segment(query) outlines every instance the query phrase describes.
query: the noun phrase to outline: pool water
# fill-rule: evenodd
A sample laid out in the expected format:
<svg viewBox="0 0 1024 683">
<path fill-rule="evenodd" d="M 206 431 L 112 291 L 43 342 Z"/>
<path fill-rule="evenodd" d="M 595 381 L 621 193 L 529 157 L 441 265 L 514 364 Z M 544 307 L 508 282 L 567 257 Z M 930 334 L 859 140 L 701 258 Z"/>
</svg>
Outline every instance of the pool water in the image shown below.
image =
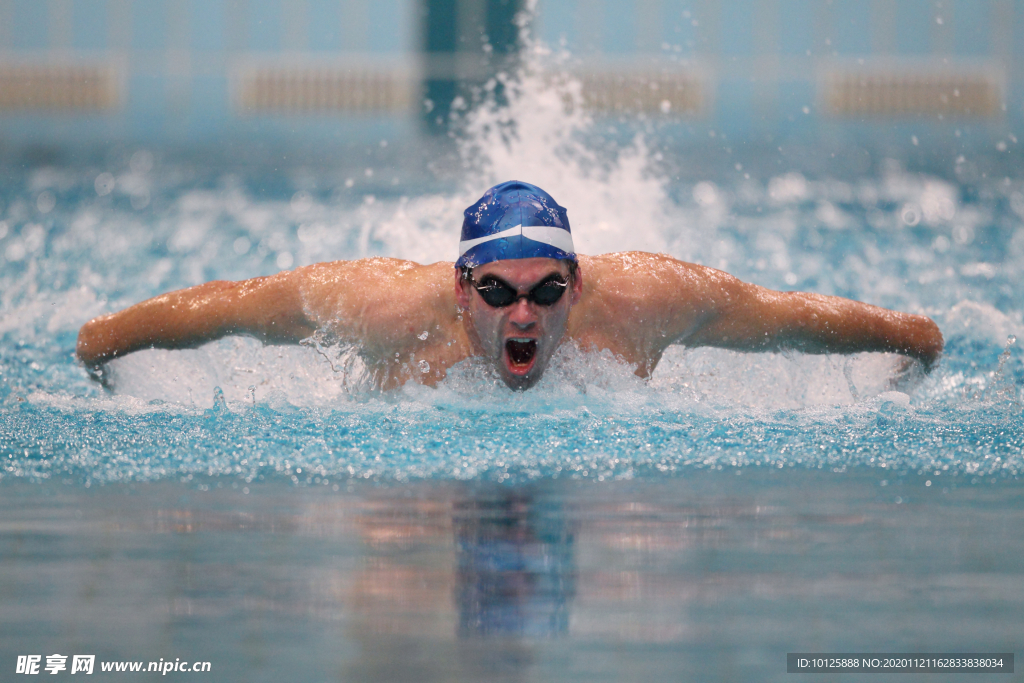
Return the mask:
<svg viewBox="0 0 1024 683">
<path fill-rule="evenodd" d="M 528 74 L 509 87 L 509 107 L 474 109 L 454 143 L 382 144 L 324 166 L 207 164 L 202 157 L 132 147 L 52 166 L 5 165 L 0 193 L 0 505 L 3 509 L 0 537 L 0 666 L 10 673 L 19 654 L 96 654 L 98 660 L 204 660 L 212 663 L 213 680 L 782 680 L 787 652 L 1015 651 L 1024 632 L 1023 366 L 1019 337 L 1024 330 L 1024 178 L 1013 154 L 979 142 L 945 143 L 927 160 L 878 146 L 831 141 L 826 161 L 816 146 L 741 145 L 719 135 L 700 145 L 678 143 L 674 127 L 590 120 L 580 108 L 564 111 L 567 83 Z M 894 355 L 810 356 L 673 348 L 647 383 L 613 357 L 564 347 L 536 389 L 513 394 L 480 363 L 464 362 L 436 390 L 411 384 L 388 394 L 374 390 L 356 350 L 310 342 L 285 349 L 234 337 L 188 351 L 143 351 L 109 364 L 101 386 L 72 357 L 78 327 L 88 319 L 166 291 L 214 279 L 239 279 L 330 259 L 385 255 L 427 262 L 452 259 L 462 210 L 488 186 L 513 177 L 538 183 L 567 206 L 580 252 L 650 249 L 712 266 L 768 287 L 834 294 L 934 317 L 946 337 L 946 355 L 931 374 L 899 373 Z"/>
</svg>

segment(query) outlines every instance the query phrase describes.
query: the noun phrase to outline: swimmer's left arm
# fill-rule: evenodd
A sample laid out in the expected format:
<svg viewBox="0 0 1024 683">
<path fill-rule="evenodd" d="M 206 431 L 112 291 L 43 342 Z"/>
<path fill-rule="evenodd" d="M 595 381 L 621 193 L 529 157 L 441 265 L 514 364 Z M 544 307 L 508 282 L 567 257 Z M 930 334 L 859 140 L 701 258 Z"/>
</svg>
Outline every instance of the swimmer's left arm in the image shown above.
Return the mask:
<svg viewBox="0 0 1024 683">
<path fill-rule="evenodd" d="M 231 334 L 252 335 L 267 343 L 294 343 L 310 335 L 316 329 L 304 312 L 300 288 L 303 277 L 301 269 L 239 282 L 215 281 L 157 296 L 118 312 L 90 320 L 80 329 L 76 351 L 78 357 L 88 366 L 97 366 L 110 360 L 144 348 L 191 348 Z"/>
<path fill-rule="evenodd" d="M 695 266 L 707 272 L 694 298 L 697 311 L 690 319 L 698 321 L 676 340 L 683 344 L 706 345 L 746 351 L 764 351 L 793 349 L 809 353 L 895 352 L 920 360 L 929 370 L 940 356 L 944 340 L 938 326 L 928 317 L 898 312 L 839 297 L 799 292 L 780 292 L 745 283 L 722 272 Z"/>
<path fill-rule="evenodd" d="M 324 328 L 349 341 L 355 341 L 379 355 L 389 355 L 401 348 L 428 326 L 422 318 L 432 319 L 441 307 L 437 301 L 448 303 L 447 309 L 454 309 L 454 303 L 433 294 L 450 275 L 451 263 L 417 268 L 413 263 L 387 259 L 366 259 L 315 264 L 239 282 L 215 281 L 157 296 L 118 312 L 88 321 L 80 330 L 76 351 L 81 361 L 91 368 L 143 348 L 190 349 L 228 335 L 248 335 L 270 344 L 298 343 Z M 416 301 L 427 300 L 427 304 L 417 311 Z M 424 294 L 418 299 L 409 292 Z"/>
</svg>

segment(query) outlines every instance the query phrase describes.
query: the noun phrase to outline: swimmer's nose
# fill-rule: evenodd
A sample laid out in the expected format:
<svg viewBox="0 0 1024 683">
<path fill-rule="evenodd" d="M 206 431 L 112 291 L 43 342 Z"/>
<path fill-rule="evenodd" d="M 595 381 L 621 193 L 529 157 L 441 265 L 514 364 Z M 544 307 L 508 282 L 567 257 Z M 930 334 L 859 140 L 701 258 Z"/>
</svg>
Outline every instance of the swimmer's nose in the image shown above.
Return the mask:
<svg viewBox="0 0 1024 683">
<path fill-rule="evenodd" d="M 525 298 L 521 298 L 511 305 L 511 310 L 509 316 L 509 321 L 519 329 L 528 329 L 537 323 L 537 317 L 530 304 Z"/>
</svg>

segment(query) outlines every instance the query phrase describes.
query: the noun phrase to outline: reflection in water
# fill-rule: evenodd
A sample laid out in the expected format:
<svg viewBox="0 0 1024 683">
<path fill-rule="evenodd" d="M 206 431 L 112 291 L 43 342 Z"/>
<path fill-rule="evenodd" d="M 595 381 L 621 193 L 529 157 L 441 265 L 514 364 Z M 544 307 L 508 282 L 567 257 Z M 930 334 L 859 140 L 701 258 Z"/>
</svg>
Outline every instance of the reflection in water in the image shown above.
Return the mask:
<svg viewBox="0 0 1024 683">
<path fill-rule="evenodd" d="M 0 483 L 0 665 L 26 653 L 94 653 L 107 660 L 155 660 L 172 656 L 212 662 L 222 681 L 464 682 L 673 680 L 784 681 L 786 651 L 884 651 L 889 648 L 1010 652 L 1019 649 L 1024 609 L 1024 496 L 1017 481 L 972 486 L 931 473 L 879 481 L 875 472 L 826 472 L 761 468 L 602 484 L 559 481 L 520 487 L 443 482 L 353 485 L 348 492 L 270 482 L 253 485 L 249 494 L 210 478 L 189 486 L 168 482 L 77 489 L 57 484 Z"/>
<path fill-rule="evenodd" d="M 459 618 L 458 637 L 491 636 L 513 636 L 544 637 L 568 633 L 570 603 L 575 593 L 574 533 L 559 505 L 535 502 L 532 495 L 521 491 L 500 491 L 494 496 L 468 497 L 455 503 L 454 528 L 457 563 L 455 597 Z"/>
<path fill-rule="evenodd" d="M 353 578 L 334 582 L 348 588 L 334 598 L 346 606 L 347 636 L 357 644 L 357 657 L 345 662 L 344 680 L 389 681 L 521 680 L 534 664 L 538 645 L 551 637 L 569 633 L 570 607 L 576 591 L 575 525 L 559 497 L 537 495 L 529 489 L 440 486 L 378 491 L 362 504 L 355 517 L 357 532 L 367 549 Z"/>
<path fill-rule="evenodd" d="M 560 500 L 536 496 L 528 489 L 471 489 L 447 491 L 436 497 L 385 497 L 367 504 L 356 517 L 359 534 L 369 550 L 351 586 L 351 593 L 341 598 L 357 609 L 362 630 L 378 634 L 429 634 L 441 639 L 495 636 L 541 638 L 568 633 L 570 606 L 576 591 L 575 529 Z"/>
</svg>

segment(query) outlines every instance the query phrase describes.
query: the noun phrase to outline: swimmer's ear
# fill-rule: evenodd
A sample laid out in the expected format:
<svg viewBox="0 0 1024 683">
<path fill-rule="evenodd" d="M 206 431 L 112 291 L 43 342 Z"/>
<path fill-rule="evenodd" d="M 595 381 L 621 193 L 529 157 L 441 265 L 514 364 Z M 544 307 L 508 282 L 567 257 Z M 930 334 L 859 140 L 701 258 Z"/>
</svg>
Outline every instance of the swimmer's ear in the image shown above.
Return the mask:
<svg viewBox="0 0 1024 683">
<path fill-rule="evenodd" d="M 454 283 L 456 300 L 459 307 L 463 309 L 468 309 L 470 305 L 468 288 L 469 286 L 462 277 L 462 271 L 459 269 L 454 269 Z"/>
<path fill-rule="evenodd" d="M 582 295 L 583 285 L 583 281 L 582 270 L 577 267 L 572 278 L 572 289 L 573 287 L 571 304 L 574 305 L 579 301 Z"/>
</svg>

